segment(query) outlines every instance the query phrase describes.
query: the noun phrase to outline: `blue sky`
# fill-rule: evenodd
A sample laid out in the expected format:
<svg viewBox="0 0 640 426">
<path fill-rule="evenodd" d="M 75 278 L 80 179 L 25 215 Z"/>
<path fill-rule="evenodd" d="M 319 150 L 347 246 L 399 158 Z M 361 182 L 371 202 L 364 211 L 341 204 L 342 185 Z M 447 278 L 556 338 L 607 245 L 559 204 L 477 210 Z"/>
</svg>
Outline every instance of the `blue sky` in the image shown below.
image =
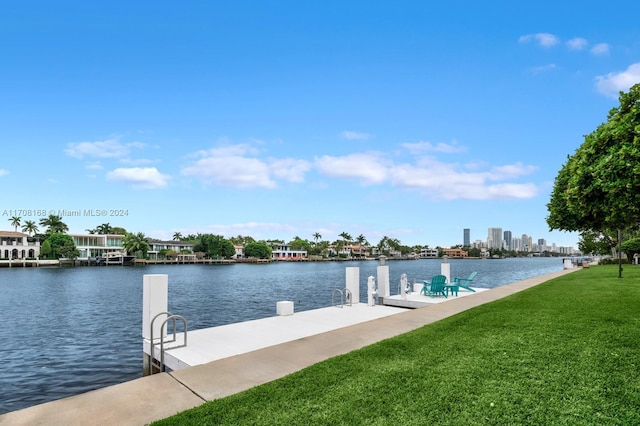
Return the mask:
<svg viewBox="0 0 640 426">
<path fill-rule="evenodd" d="M 82 210 L 81 216 L 63 218 L 74 233 L 106 223 L 157 238 L 198 232 L 290 240 L 296 236 L 312 240 L 315 231 L 333 242 L 344 231 L 376 243 L 386 234 L 408 245 L 449 246 L 462 243 L 463 228 L 471 228 L 471 240 L 486 240 L 488 227 L 499 227 L 563 246 L 577 246 L 578 235 L 548 231 L 546 206 L 556 174 L 566 160 L 617 104 L 617 93 L 640 81 L 640 28 L 635 21 L 640 6 L 632 2 L 448 2 L 266 2 L 25 2 L 0 2 L 0 215 L 21 210 L 43 211 Z M 0 229 L 11 229 L 8 216 L 0 216 Z M 107 211 L 107 216 L 85 215 L 85 210 Z M 112 210 L 126 210 L 126 216 L 109 216 Z M 23 212 L 23 221 L 43 217 Z"/>
</svg>

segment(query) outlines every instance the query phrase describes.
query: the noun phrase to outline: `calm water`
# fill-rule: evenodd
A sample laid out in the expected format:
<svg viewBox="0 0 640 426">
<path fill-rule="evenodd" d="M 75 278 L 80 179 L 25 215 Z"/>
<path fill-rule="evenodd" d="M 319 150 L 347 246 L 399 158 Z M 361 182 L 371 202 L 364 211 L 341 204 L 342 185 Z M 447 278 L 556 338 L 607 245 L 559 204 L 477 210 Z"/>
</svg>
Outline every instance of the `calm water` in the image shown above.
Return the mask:
<svg viewBox="0 0 640 426">
<path fill-rule="evenodd" d="M 367 302 L 367 276 L 376 275 L 377 261 L 361 262 L 328 262 L 216 265 L 166 265 L 126 267 L 30 268 L 0 268 L 0 310 L 3 320 L 0 334 L 0 414 L 140 377 L 142 373 L 142 278 L 144 274 L 165 273 L 169 275 L 169 311 L 187 318 L 190 330 L 267 317 L 275 315 L 276 301 L 294 300 L 296 312 L 330 305 L 332 289 L 345 287 L 345 267 L 360 266 L 361 302 Z M 479 271 L 473 286 L 490 288 L 563 269 L 560 258 L 528 258 L 496 260 L 451 260 L 451 276 L 465 276 L 474 271 Z M 396 295 L 401 273 L 406 273 L 410 281 L 427 279 L 440 272 L 441 260 L 425 260 L 389 262 L 391 293 Z"/>
</svg>

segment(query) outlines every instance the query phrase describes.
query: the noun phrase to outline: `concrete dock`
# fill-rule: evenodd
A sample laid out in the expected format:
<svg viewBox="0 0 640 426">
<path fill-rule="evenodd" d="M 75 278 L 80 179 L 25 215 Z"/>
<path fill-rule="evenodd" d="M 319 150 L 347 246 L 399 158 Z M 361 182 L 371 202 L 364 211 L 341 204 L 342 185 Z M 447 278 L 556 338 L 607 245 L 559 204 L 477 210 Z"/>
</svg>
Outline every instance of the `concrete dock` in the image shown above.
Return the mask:
<svg viewBox="0 0 640 426">
<path fill-rule="evenodd" d="M 196 358 L 191 366 L 168 373 L 157 374 L 75 396 L 0 415 L 0 425 L 144 425 L 199 405 L 207 401 L 224 397 L 279 378 L 327 359 L 421 327 L 480 305 L 503 298 L 556 277 L 572 272 L 577 269 L 567 269 L 481 292 L 467 294 L 463 297 L 451 297 L 421 308 L 409 310 L 390 306 L 357 304 L 351 307 L 332 307 L 297 313 L 290 316 L 273 318 L 229 325 L 226 339 L 220 347 L 237 347 L 214 360 L 208 361 L 206 352 L 189 355 Z M 347 322 L 338 320 L 340 316 L 348 318 Z"/>
</svg>

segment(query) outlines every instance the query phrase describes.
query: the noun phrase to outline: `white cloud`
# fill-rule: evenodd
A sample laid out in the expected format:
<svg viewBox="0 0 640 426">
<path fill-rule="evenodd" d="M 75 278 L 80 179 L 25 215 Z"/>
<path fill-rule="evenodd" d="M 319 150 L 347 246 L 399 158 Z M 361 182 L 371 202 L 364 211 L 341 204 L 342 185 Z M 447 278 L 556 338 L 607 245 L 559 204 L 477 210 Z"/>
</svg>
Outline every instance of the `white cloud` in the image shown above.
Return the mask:
<svg viewBox="0 0 640 426">
<path fill-rule="evenodd" d="M 153 189 L 163 188 L 167 186 L 170 176 L 161 173 L 154 167 L 149 168 L 119 168 L 107 173 L 107 180 L 110 180 L 130 184 L 136 188 Z"/>
<path fill-rule="evenodd" d="M 69 143 L 64 151 L 69 156 L 74 158 L 83 159 L 84 157 L 107 158 L 122 158 L 128 156 L 132 148 L 140 148 L 144 147 L 144 144 L 136 142 L 125 144 L 120 143 L 119 138 L 107 139 L 109 140 L 91 142 Z"/>
<path fill-rule="evenodd" d="M 567 46 L 572 50 L 581 50 L 585 49 L 588 45 L 588 41 L 585 39 L 580 37 L 576 37 L 566 42 Z"/>
<path fill-rule="evenodd" d="M 548 64 L 546 65 L 539 66 L 531 68 L 530 67 L 530 72 L 535 75 L 550 71 L 556 68 L 556 64 Z"/>
<path fill-rule="evenodd" d="M 103 167 L 99 161 L 96 162 L 87 164 L 85 167 L 86 169 L 93 170 L 102 170 L 103 168 Z"/>
<path fill-rule="evenodd" d="M 497 166 L 493 167 L 488 175 L 488 179 L 493 180 L 503 180 L 515 178 L 522 176 L 531 174 L 538 169 L 536 166 L 529 165 L 525 165 L 519 162 L 511 165 Z"/>
<path fill-rule="evenodd" d="M 417 165 L 404 164 L 393 168 L 391 172 L 391 181 L 393 185 L 419 191 L 435 199 L 442 199 L 446 200 L 463 199 L 480 200 L 493 199 L 530 198 L 538 194 L 538 188 L 532 183 L 519 184 L 513 183 L 504 183 L 487 185 L 487 181 L 498 181 L 510 179 L 530 173 L 537 168 L 533 166 L 526 166 L 519 163 L 512 165 L 495 167 L 488 172 L 470 172 L 460 171 L 459 165 L 443 163 L 433 160 Z"/>
<path fill-rule="evenodd" d="M 278 178 L 292 182 L 304 182 L 304 176 L 307 171 L 311 169 L 311 165 L 308 161 L 295 159 L 279 159 L 277 160 L 272 160 L 269 164 L 273 174 Z"/>
<path fill-rule="evenodd" d="M 534 34 L 530 34 L 522 36 L 518 39 L 520 43 L 525 43 L 533 41 L 537 43 L 541 46 L 547 48 L 552 47 L 560 42 L 560 39 L 556 36 L 552 34 L 548 33 L 538 33 Z"/>
<path fill-rule="evenodd" d="M 608 54 L 610 50 L 610 46 L 606 43 L 598 43 L 591 48 L 591 53 L 595 55 L 606 55 Z"/>
<path fill-rule="evenodd" d="M 348 140 L 366 140 L 370 139 L 374 136 L 373 135 L 365 133 L 352 131 L 344 131 L 341 133 L 341 137 Z"/>
<path fill-rule="evenodd" d="M 5 176 L 9 174 L 9 171 L 5 169 L 0 169 L 0 177 Z"/>
<path fill-rule="evenodd" d="M 415 155 L 433 152 L 446 153 L 457 153 L 466 152 L 466 147 L 458 146 L 455 141 L 451 144 L 443 143 L 433 144 L 429 142 L 425 141 L 421 141 L 416 143 L 404 143 L 400 145 L 410 152 L 410 153 Z"/>
<path fill-rule="evenodd" d="M 303 182 L 305 174 L 312 167 L 308 161 L 288 158 L 282 159 L 270 159 L 264 160 L 256 157 L 260 151 L 246 144 L 227 145 L 206 150 L 202 150 L 188 156 L 188 158 L 201 157 L 182 169 L 182 174 L 186 176 L 192 176 L 208 184 L 212 185 L 239 188 L 273 188 L 277 186 L 274 178 L 291 182 Z"/>
<path fill-rule="evenodd" d="M 195 177 L 208 184 L 219 186 L 225 186 L 237 188 L 250 188 L 254 187 L 273 188 L 277 185 L 271 178 L 269 165 L 263 161 L 255 158 L 249 158 L 237 156 L 229 156 L 223 157 L 210 156 L 198 160 L 181 171 L 183 175 Z"/>
<path fill-rule="evenodd" d="M 617 98 L 620 91 L 627 91 L 635 84 L 640 83 L 640 63 L 635 63 L 631 65 L 624 71 L 616 73 L 610 73 L 604 76 L 600 76 L 596 77 L 596 84 L 598 92 L 610 97 Z"/>
<path fill-rule="evenodd" d="M 362 184 L 367 184 L 382 183 L 387 177 L 387 169 L 380 157 L 376 154 L 367 153 L 353 154 L 337 157 L 326 155 L 315 159 L 315 168 L 321 173 L 328 176 L 340 178 L 355 179 L 359 179 Z"/>
</svg>

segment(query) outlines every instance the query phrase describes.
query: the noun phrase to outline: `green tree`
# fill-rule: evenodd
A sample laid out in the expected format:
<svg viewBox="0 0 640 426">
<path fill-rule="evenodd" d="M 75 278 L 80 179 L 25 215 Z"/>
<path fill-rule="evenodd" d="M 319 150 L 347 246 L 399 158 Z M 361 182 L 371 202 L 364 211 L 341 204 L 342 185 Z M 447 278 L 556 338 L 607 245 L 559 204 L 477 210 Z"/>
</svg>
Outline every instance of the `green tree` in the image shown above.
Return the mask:
<svg viewBox="0 0 640 426">
<path fill-rule="evenodd" d="M 123 246 L 126 252 L 130 254 L 134 254 L 138 258 L 146 258 L 147 254 L 150 249 L 148 238 L 141 232 L 136 233 L 128 233 L 124 236 L 123 241 Z"/>
<path fill-rule="evenodd" d="M 63 233 L 68 231 L 68 227 L 62 220 L 61 216 L 51 214 L 46 218 L 41 218 L 39 224 L 43 226 L 47 227 L 46 234 L 48 235 L 58 233 Z"/>
<path fill-rule="evenodd" d="M 580 239 L 578 243 L 578 247 L 582 253 L 588 254 L 605 255 L 610 255 L 617 244 L 617 232 L 612 232 L 606 233 L 595 231 L 582 231 L 580 234 Z"/>
<path fill-rule="evenodd" d="M 57 249 L 57 253 L 58 257 L 76 260 L 80 256 L 80 252 L 76 247 L 72 239 L 68 239 L 63 242 L 63 244 Z M 57 235 L 62 235 L 61 233 Z"/>
<path fill-rule="evenodd" d="M 172 239 L 175 241 L 179 241 L 183 239 L 183 235 L 179 232 L 174 232 Z"/>
<path fill-rule="evenodd" d="M 40 256 L 46 259 L 48 259 L 52 253 L 52 249 L 51 244 L 48 239 L 46 240 L 45 240 L 40 248 Z"/>
<path fill-rule="evenodd" d="M 199 234 L 197 239 L 193 247 L 194 252 L 205 252 L 208 256 L 216 258 L 222 257 L 223 258 L 230 258 L 235 255 L 235 248 L 233 244 L 222 236 L 210 234 Z"/>
<path fill-rule="evenodd" d="M 113 227 L 111 230 L 111 234 L 114 235 L 125 235 L 128 233 L 125 228 L 121 227 Z"/>
<path fill-rule="evenodd" d="M 9 220 L 11 224 L 14 228 L 14 231 L 17 232 L 17 228 L 21 225 L 21 217 L 14 216 L 9 219 Z"/>
<path fill-rule="evenodd" d="M 292 250 L 304 250 L 308 252 L 309 253 L 311 249 L 311 244 L 309 241 L 301 239 L 298 235 L 293 240 L 289 242 L 290 245 Z"/>
<path fill-rule="evenodd" d="M 629 263 L 633 263 L 633 259 L 635 254 L 640 254 L 640 238 L 634 238 L 627 240 L 621 244 L 621 248 L 625 253 L 627 257 Z"/>
<path fill-rule="evenodd" d="M 61 257 L 66 257 L 67 254 L 73 254 L 73 250 L 75 249 L 75 245 L 71 236 L 61 233 L 53 233 L 48 236 L 43 245 L 47 243 L 50 245 L 51 252 L 50 253 L 50 257 L 54 259 Z M 79 256 L 79 254 L 75 257 Z M 41 252 L 42 254 L 42 247 Z"/>
<path fill-rule="evenodd" d="M 27 232 L 30 236 L 38 232 L 39 229 L 35 222 L 28 219 L 22 227 L 22 232 Z"/>
<path fill-rule="evenodd" d="M 265 259 L 270 259 L 272 254 L 272 249 L 265 242 L 262 241 L 258 242 L 252 242 L 245 245 L 244 250 L 244 254 L 248 257 L 252 258 Z"/>
<path fill-rule="evenodd" d="M 96 227 L 96 233 L 99 234 L 103 235 L 112 234 L 113 230 L 113 228 L 109 223 L 105 223 Z"/>
<path fill-rule="evenodd" d="M 322 236 L 319 232 L 315 232 L 313 235 L 314 240 L 316 243 L 317 245 L 318 241 L 322 238 Z"/>
<path fill-rule="evenodd" d="M 550 200 L 547 206 L 549 213 L 547 222 L 551 230 L 611 232 L 635 228 L 640 221 L 640 84 L 636 84 L 626 93 L 620 92 L 619 105 L 609 112 L 607 121 L 601 124 L 591 133 L 586 135 L 582 144 L 563 166 L 556 178 Z M 622 277 L 622 267 L 620 263 L 619 276 Z"/>
</svg>

